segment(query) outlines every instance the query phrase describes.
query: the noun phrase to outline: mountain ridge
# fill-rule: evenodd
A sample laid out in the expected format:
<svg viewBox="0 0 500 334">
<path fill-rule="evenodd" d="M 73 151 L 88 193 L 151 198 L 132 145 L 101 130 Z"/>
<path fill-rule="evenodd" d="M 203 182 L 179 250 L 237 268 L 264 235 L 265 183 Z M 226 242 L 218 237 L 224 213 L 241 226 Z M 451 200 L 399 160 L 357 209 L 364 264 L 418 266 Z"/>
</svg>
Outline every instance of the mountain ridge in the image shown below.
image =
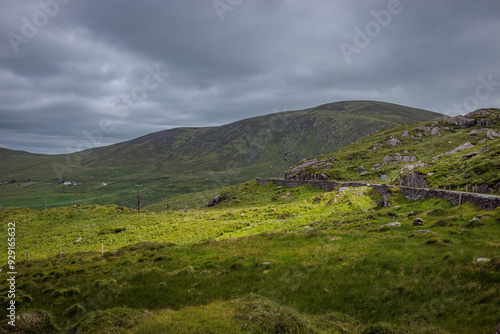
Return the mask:
<svg viewBox="0 0 500 334">
<path fill-rule="evenodd" d="M 443 115 L 434 112 L 389 103 L 372 101 L 340 101 L 300 110 L 288 111 L 248 118 L 220 126 L 175 128 L 156 132 L 123 142 L 80 152 L 53 156 L 27 153 L 9 154 L 5 151 L 0 151 L 0 175 L 6 180 L 36 180 L 48 182 L 63 181 L 84 181 L 91 185 L 105 182 L 116 185 L 115 191 L 136 184 L 142 184 L 153 192 L 152 199 L 170 194 L 178 194 L 217 188 L 246 181 L 255 177 L 274 177 L 282 174 L 283 170 L 305 158 L 334 151 L 378 130 L 390 128 L 398 125 L 430 120 Z M 164 179 L 161 185 L 150 180 Z"/>
</svg>

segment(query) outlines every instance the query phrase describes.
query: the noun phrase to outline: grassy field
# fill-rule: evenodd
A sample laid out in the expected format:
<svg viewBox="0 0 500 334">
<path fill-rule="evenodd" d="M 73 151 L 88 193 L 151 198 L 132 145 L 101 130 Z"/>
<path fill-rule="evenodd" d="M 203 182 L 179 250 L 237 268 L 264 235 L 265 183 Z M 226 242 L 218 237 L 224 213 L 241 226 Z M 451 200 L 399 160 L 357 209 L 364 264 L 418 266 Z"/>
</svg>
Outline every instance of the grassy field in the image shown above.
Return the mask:
<svg viewBox="0 0 500 334">
<path fill-rule="evenodd" d="M 272 184 L 260 187 L 252 181 L 220 190 L 222 198 L 229 192 L 231 197 L 210 209 L 160 211 L 164 204 L 150 207 L 158 212 L 140 212 L 114 205 L 76 205 L 40 211 L 28 209 L 4 208 L 0 212 L 4 236 L 9 221 L 16 224 L 17 281 L 17 331 L 35 333 L 356 333 L 493 333 L 500 320 L 500 208 L 494 211 L 482 211 L 467 203 L 457 207 L 440 200 L 408 201 L 393 188 L 392 206 L 387 208 L 376 207 L 381 196 L 370 188 L 342 188 L 330 193 L 305 186 L 297 188 L 278 187 Z M 6 242 L 0 252 L 2 263 L 6 261 Z M 3 321 L 0 332 L 9 332 L 12 328 Z M 412 226 L 416 217 L 423 219 L 423 226 Z M 7 287 L 2 284 L 2 294 L 6 303 Z M 171 199 L 181 207 L 186 199 Z M 199 197 L 211 198 L 215 194 L 199 193 Z M 386 226 L 392 222 L 400 222 L 400 227 Z M 477 262 L 477 258 L 488 258 L 490 262 Z M 31 256 L 26 263 L 26 250 Z"/>
</svg>

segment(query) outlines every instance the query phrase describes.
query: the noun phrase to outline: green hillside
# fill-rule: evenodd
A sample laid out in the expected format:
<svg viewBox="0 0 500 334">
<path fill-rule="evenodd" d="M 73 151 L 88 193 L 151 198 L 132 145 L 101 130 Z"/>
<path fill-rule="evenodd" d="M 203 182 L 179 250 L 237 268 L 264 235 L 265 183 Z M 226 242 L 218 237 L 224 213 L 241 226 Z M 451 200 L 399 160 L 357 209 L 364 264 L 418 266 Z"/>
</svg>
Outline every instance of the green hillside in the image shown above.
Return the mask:
<svg viewBox="0 0 500 334">
<path fill-rule="evenodd" d="M 118 144 L 72 154 L 51 156 L 0 149 L 0 176 L 4 182 L 17 181 L 9 185 L 0 186 L 0 203 L 5 205 L 26 206 L 44 208 L 43 199 L 50 205 L 69 203 L 73 200 L 103 204 L 114 203 L 130 207 L 135 205 L 134 185 L 143 184 L 145 205 L 169 196 L 216 188 L 249 180 L 255 177 L 272 177 L 281 176 L 284 169 L 305 158 L 334 151 L 378 130 L 436 118 L 441 115 L 428 111 L 380 102 L 364 101 L 348 101 L 328 104 L 305 110 L 284 112 L 242 120 L 223 126 L 203 128 L 182 128 L 162 131 Z M 68 187 L 50 184 L 56 180 L 82 182 L 77 186 Z M 28 187 L 19 187 L 20 183 L 30 180 L 38 182 Z M 99 186 L 106 181 L 107 187 Z"/>
<path fill-rule="evenodd" d="M 500 109 L 481 109 L 467 115 L 402 126 L 377 132 L 335 152 L 306 159 L 287 170 L 286 177 L 290 179 L 326 179 L 380 181 L 380 175 L 386 174 L 389 182 L 411 186 L 467 190 L 488 193 L 500 193 Z"/>
<path fill-rule="evenodd" d="M 278 187 L 270 183 L 260 187 L 256 180 L 219 190 L 232 193 L 231 198 L 216 207 L 200 210 L 137 213 L 132 210 L 116 206 L 68 206 L 41 211 L 11 208 L 0 210 L 3 233 L 7 235 L 7 222 L 16 222 L 16 331 L 24 333 L 389 333 L 493 333 L 498 323 L 500 250 L 498 241 L 500 210 L 483 211 L 467 203 L 457 207 L 444 200 L 409 201 L 395 189 L 391 189 L 393 206 L 388 208 L 378 207 L 379 194 L 369 187 L 343 188 L 328 193 L 305 185 L 297 188 Z M 10 301 L 8 284 L 3 284 L 0 291 L 5 307 Z M 4 315 L 0 325 L 0 333 L 9 333 L 12 329 Z M 7 260 L 7 242 L 1 246 L 2 264 Z M 423 220 L 423 226 L 412 226 L 415 216 Z M 0 278 L 8 278 L 4 265 Z M 399 222 L 401 226 L 389 227 L 391 222 Z"/>
</svg>

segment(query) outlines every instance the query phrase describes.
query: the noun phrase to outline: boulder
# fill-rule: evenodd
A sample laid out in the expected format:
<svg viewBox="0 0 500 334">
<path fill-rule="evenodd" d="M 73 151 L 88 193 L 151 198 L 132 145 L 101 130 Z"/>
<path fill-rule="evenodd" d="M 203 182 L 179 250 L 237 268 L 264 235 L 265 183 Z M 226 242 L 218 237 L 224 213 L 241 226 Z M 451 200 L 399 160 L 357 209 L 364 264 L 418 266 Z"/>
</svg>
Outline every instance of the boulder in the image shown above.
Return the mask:
<svg viewBox="0 0 500 334">
<path fill-rule="evenodd" d="M 433 129 L 432 127 L 430 134 L 433 135 L 441 135 L 441 129 L 438 127 L 434 127 Z"/>
<path fill-rule="evenodd" d="M 392 204 L 389 199 L 393 196 L 389 193 L 387 192 L 382 195 L 382 199 L 381 199 L 377 202 L 377 206 L 380 207 L 390 207 Z"/>
<path fill-rule="evenodd" d="M 478 263 L 483 262 L 490 262 L 491 260 L 492 259 L 484 258 L 479 258 L 475 261 Z"/>
<path fill-rule="evenodd" d="M 430 126 L 423 126 L 419 128 L 421 129 L 420 130 L 427 132 L 431 131 L 432 127 Z"/>
<path fill-rule="evenodd" d="M 216 205 L 221 201 L 220 196 L 220 194 L 218 194 L 211 199 L 207 205 L 207 207 L 212 207 Z"/>
<path fill-rule="evenodd" d="M 420 132 L 412 136 L 413 139 L 419 139 L 423 137 L 423 136 Z"/>
<path fill-rule="evenodd" d="M 420 188 L 428 188 L 429 184 L 426 182 L 425 177 L 424 175 L 417 172 L 411 172 L 401 177 L 398 183 L 401 186 Z"/>
<path fill-rule="evenodd" d="M 399 144 L 400 142 L 398 139 L 394 138 L 387 140 L 385 143 L 389 145 L 394 147 L 397 146 L 398 142 Z"/>
<path fill-rule="evenodd" d="M 417 231 L 413 231 L 413 233 L 418 234 L 425 234 L 434 233 L 434 232 L 427 230 L 415 230 Z"/>
<path fill-rule="evenodd" d="M 474 136 L 479 134 L 479 131 L 475 129 L 471 130 L 468 134 L 470 136 Z"/>
<path fill-rule="evenodd" d="M 392 222 L 387 224 L 384 226 L 393 227 L 399 227 L 402 225 L 398 222 Z"/>
<path fill-rule="evenodd" d="M 487 137 L 490 139 L 495 139 L 496 137 L 500 137 L 500 134 L 499 134 L 493 130 L 489 130 L 487 133 Z"/>
<path fill-rule="evenodd" d="M 414 219 L 414 220 L 412 224 L 414 226 L 418 226 L 423 225 L 423 220 L 421 218 L 418 218 Z"/>
<path fill-rule="evenodd" d="M 231 193 L 228 192 L 224 198 L 221 198 L 221 194 L 218 194 L 211 199 L 207 205 L 207 207 L 212 207 L 218 204 L 224 200 L 226 200 L 230 198 L 231 197 Z M 187 208 L 186 206 L 185 211 Z"/>
<path fill-rule="evenodd" d="M 488 146 L 483 146 L 485 147 L 481 148 L 480 153 L 483 153 L 489 150 L 490 146 L 491 145 L 486 145 Z"/>
<path fill-rule="evenodd" d="M 473 148 L 475 146 L 469 142 L 466 143 L 461 145 L 456 148 L 455 149 L 445 153 L 446 154 L 453 154 L 461 150 Z"/>
<path fill-rule="evenodd" d="M 410 132 L 407 131 L 403 132 L 404 133 L 400 136 L 403 137 L 409 137 L 409 133 Z"/>
<path fill-rule="evenodd" d="M 366 171 L 366 168 L 365 167 L 361 165 L 360 167 L 359 165 L 355 171 L 357 172 L 361 172 Z"/>
</svg>

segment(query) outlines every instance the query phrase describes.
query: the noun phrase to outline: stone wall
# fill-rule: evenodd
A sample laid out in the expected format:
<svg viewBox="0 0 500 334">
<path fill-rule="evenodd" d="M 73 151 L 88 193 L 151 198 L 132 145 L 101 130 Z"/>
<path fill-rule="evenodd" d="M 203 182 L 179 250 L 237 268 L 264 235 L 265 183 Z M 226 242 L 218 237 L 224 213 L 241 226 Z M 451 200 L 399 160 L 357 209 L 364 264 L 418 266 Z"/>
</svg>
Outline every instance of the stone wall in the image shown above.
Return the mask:
<svg viewBox="0 0 500 334">
<path fill-rule="evenodd" d="M 407 198 L 411 200 L 417 200 L 433 198 L 448 200 L 450 200 L 453 205 L 460 205 L 469 202 L 482 209 L 493 210 L 500 206 L 500 196 L 495 196 L 479 194 L 459 192 L 441 190 L 412 188 L 400 187 L 402 194 Z"/>
<path fill-rule="evenodd" d="M 434 198 L 446 200 L 450 200 L 453 205 L 460 205 L 469 202 L 482 209 L 493 210 L 500 206 L 500 196 L 495 196 L 461 192 L 420 188 L 413 188 L 400 186 L 401 192 L 405 197 L 411 200 L 418 200 Z M 349 182 L 341 183 L 334 181 L 327 181 L 305 180 L 298 181 L 294 180 L 268 179 L 256 179 L 261 186 L 271 182 L 279 186 L 297 187 L 303 185 L 309 185 L 316 188 L 324 190 L 331 191 L 340 186 L 345 187 L 350 187 L 371 186 L 379 193 L 383 195 L 389 188 L 393 188 L 393 186 L 381 185 L 373 185 L 356 182 Z"/>
</svg>

